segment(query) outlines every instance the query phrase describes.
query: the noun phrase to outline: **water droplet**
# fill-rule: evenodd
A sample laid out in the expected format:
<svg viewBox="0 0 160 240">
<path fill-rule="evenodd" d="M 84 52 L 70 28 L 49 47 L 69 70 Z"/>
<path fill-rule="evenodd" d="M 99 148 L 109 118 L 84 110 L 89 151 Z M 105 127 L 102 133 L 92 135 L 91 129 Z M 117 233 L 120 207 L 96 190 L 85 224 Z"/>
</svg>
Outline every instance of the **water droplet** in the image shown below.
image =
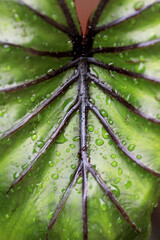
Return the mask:
<svg viewBox="0 0 160 240">
<path fill-rule="evenodd" d="M 109 39 L 108 35 L 104 35 L 103 38 L 104 41 L 107 41 Z"/>
<path fill-rule="evenodd" d="M 56 151 L 56 155 L 59 156 L 62 154 L 58 151 Z"/>
<path fill-rule="evenodd" d="M 34 96 L 33 94 L 32 97 L 30 99 L 31 102 L 34 102 L 36 98 L 35 94 Z"/>
<path fill-rule="evenodd" d="M 125 185 L 125 186 L 127 189 L 131 187 L 132 186 L 132 182 L 128 180 L 126 184 Z"/>
<path fill-rule="evenodd" d="M 115 161 L 114 161 L 110 164 L 114 167 L 117 167 L 118 165 L 119 164 Z"/>
<path fill-rule="evenodd" d="M 59 178 L 59 174 L 52 174 L 51 177 L 55 180 L 57 180 Z"/>
<path fill-rule="evenodd" d="M 73 141 L 79 141 L 79 136 L 75 136 L 73 139 Z"/>
<path fill-rule="evenodd" d="M 156 115 L 157 119 L 160 119 L 160 113 L 158 115 L 157 113 L 157 117 Z"/>
<path fill-rule="evenodd" d="M 58 17 L 56 17 L 58 16 L 54 14 L 53 13 L 52 18 L 56 21 Z"/>
<path fill-rule="evenodd" d="M 139 64 L 135 66 L 135 71 L 138 73 L 144 73 L 146 68 L 145 67 L 145 66 L 142 62 L 140 63 Z"/>
<path fill-rule="evenodd" d="M 118 170 L 118 174 L 121 175 L 123 174 L 123 171 L 119 166 Z"/>
<path fill-rule="evenodd" d="M 18 103 L 21 103 L 22 101 L 21 97 L 18 96 L 17 99 Z"/>
<path fill-rule="evenodd" d="M 138 197 L 140 196 L 136 195 L 134 197 L 136 200 L 140 198 Z"/>
<path fill-rule="evenodd" d="M 113 153 L 111 156 L 112 159 L 115 159 L 116 157 L 115 153 L 114 155 Z"/>
<path fill-rule="evenodd" d="M 108 117 L 108 115 L 106 111 L 107 110 L 101 109 L 100 112 L 103 117 Z"/>
<path fill-rule="evenodd" d="M 71 167 L 73 169 L 75 169 L 77 166 L 78 165 L 72 164 Z"/>
<path fill-rule="evenodd" d="M 43 186 L 43 182 L 36 184 L 38 188 L 42 188 Z"/>
<path fill-rule="evenodd" d="M 122 143 L 124 146 L 127 144 L 125 140 L 123 140 Z"/>
<path fill-rule="evenodd" d="M 74 144 L 70 144 L 70 146 L 73 150 L 75 147 L 75 145 Z"/>
<path fill-rule="evenodd" d="M 0 111 L 0 117 L 3 117 L 4 116 L 4 112 L 2 111 Z"/>
<path fill-rule="evenodd" d="M 48 215 L 48 219 L 52 219 L 53 216 L 53 212 L 50 212 Z"/>
<path fill-rule="evenodd" d="M 16 21 L 19 22 L 21 21 L 19 16 L 16 12 L 14 16 Z"/>
<path fill-rule="evenodd" d="M 77 182 L 79 184 L 81 184 L 83 179 L 81 178 L 83 177 L 78 177 Z"/>
<path fill-rule="evenodd" d="M 134 151 L 134 150 L 136 146 L 135 144 L 130 144 L 128 147 L 129 152 L 130 151 Z"/>
<path fill-rule="evenodd" d="M 106 203 L 101 199 L 100 200 L 100 207 L 102 211 L 106 211 L 107 209 L 108 208 Z"/>
<path fill-rule="evenodd" d="M 117 220 L 118 225 L 119 224 L 122 223 L 122 219 L 119 217 Z"/>
<path fill-rule="evenodd" d="M 50 73 L 54 70 L 52 69 L 50 69 L 46 72 L 49 73 Z"/>
<path fill-rule="evenodd" d="M 96 139 L 96 141 L 95 141 L 97 146 L 100 146 L 104 144 L 104 141 L 101 139 Z"/>
<path fill-rule="evenodd" d="M 144 2 L 143 1 L 139 1 L 134 4 L 134 8 L 135 10 L 139 10 L 144 6 Z"/>
<path fill-rule="evenodd" d="M 60 133 L 62 134 L 57 138 L 56 143 L 62 144 L 66 142 L 67 141 L 69 140 L 66 138 L 65 139 L 64 133 Z"/>
<path fill-rule="evenodd" d="M 115 197 L 119 197 L 120 196 L 120 192 L 119 188 L 115 185 L 110 185 L 110 188 L 113 193 L 115 196 Z"/>
<path fill-rule="evenodd" d="M 40 149 L 44 146 L 44 142 L 42 141 L 37 141 L 37 145 Z"/>
<path fill-rule="evenodd" d="M 49 161 L 49 166 L 52 167 L 53 167 L 53 162 L 51 161 Z"/>
<path fill-rule="evenodd" d="M 90 125 L 88 125 L 88 130 L 89 132 L 93 132 L 94 130 L 94 126 Z"/>
<path fill-rule="evenodd" d="M 9 214 L 6 214 L 5 217 L 7 220 L 9 218 Z"/>
<path fill-rule="evenodd" d="M 119 183 L 121 179 L 120 178 L 116 178 L 114 181 L 115 184 L 118 184 Z"/>
<path fill-rule="evenodd" d="M 38 137 L 37 134 L 33 134 L 32 137 L 31 137 L 34 142 L 37 138 Z"/>
<path fill-rule="evenodd" d="M 110 229 L 112 227 L 112 223 L 109 223 L 108 227 L 109 226 Z"/>
<path fill-rule="evenodd" d="M 138 158 L 136 159 L 141 159 L 143 157 L 140 155 L 135 156 Z"/>
<path fill-rule="evenodd" d="M 13 175 L 13 176 L 14 179 L 18 179 L 19 175 L 18 171 L 17 173 L 16 171 Z"/>
</svg>

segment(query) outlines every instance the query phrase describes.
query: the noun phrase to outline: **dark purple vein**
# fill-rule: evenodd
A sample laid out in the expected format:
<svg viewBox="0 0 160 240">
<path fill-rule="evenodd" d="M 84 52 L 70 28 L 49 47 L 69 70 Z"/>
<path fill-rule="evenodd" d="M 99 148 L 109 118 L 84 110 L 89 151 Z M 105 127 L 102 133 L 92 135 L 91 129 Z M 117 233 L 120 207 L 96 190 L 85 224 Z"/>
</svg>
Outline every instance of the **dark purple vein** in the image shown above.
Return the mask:
<svg viewBox="0 0 160 240">
<path fill-rule="evenodd" d="M 160 39 L 156 39 L 154 40 L 148 41 L 135 44 L 126 46 L 113 47 L 109 47 L 103 48 L 104 47 L 98 48 L 96 48 L 92 50 L 91 51 L 92 54 L 99 53 L 119 53 L 130 50 L 140 48 L 144 48 L 152 46 L 158 43 L 160 43 Z"/>
<path fill-rule="evenodd" d="M 102 13 L 106 5 L 109 1 L 110 0 L 101 0 L 93 16 L 91 23 L 88 28 L 91 29 L 92 32 L 94 32 L 94 30 Z"/>
<path fill-rule="evenodd" d="M 89 164 L 88 166 L 88 170 L 93 176 L 99 184 L 108 197 L 116 207 L 117 209 L 124 218 L 137 233 L 140 233 L 140 231 L 137 227 L 132 221 L 125 210 L 123 209 L 116 199 L 114 195 L 111 191 L 110 189 L 104 182 L 98 173 L 92 166 L 92 165 Z"/>
<path fill-rule="evenodd" d="M 41 18 L 46 22 L 50 24 L 56 28 L 60 30 L 65 33 L 69 34 L 70 33 L 69 29 L 65 26 L 61 24 L 58 23 L 51 18 L 43 14 L 30 6 L 21 0 L 19 0 L 19 2 L 20 4 L 25 6 L 34 13 Z"/>
<path fill-rule="evenodd" d="M 82 59 L 79 63 L 78 68 L 79 75 L 78 84 L 78 95 L 81 102 L 80 106 L 79 115 L 79 135 L 80 139 L 79 150 L 79 159 L 81 163 L 82 161 L 82 176 L 83 180 L 82 187 L 82 202 L 83 230 L 83 234 L 84 240 L 88 240 L 88 224 L 87 203 L 88 183 L 86 163 L 87 164 L 89 160 L 88 153 L 87 131 L 88 123 L 88 105 L 89 93 L 88 72 L 88 64 L 86 61 L 86 59 Z"/>
<path fill-rule="evenodd" d="M 148 172 L 155 176 L 160 177 L 160 173 L 153 170 L 144 164 L 139 160 L 126 148 L 125 147 L 120 141 L 117 136 L 112 129 L 106 119 L 106 118 L 103 117 L 100 112 L 97 108 L 95 108 L 97 107 L 90 102 L 88 104 L 90 109 L 98 118 L 113 140 L 119 149 L 132 161 Z"/>
<path fill-rule="evenodd" d="M 75 82 L 78 77 L 78 72 L 77 72 L 66 81 L 63 86 L 58 89 L 55 93 L 53 93 L 51 97 L 40 104 L 40 106 L 34 110 L 33 111 L 33 112 L 28 115 L 21 121 L 9 130 L 4 133 L 0 139 L 1 141 L 4 138 L 9 136 L 18 130 L 26 124 L 34 117 L 37 115 L 43 110 L 52 102 L 58 97 L 65 92 L 72 83 Z"/>
<path fill-rule="evenodd" d="M 113 97 L 121 103 L 131 111 L 136 114 L 151 122 L 158 124 L 160 124 L 160 120 L 159 120 L 155 118 L 151 117 L 140 110 L 128 102 L 122 97 L 111 88 L 107 85 L 102 82 L 94 76 L 90 74 L 88 75 L 90 79 L 91 80 L 99 86 L 103 91 L 108 93 L 109 95 Z"/>
<path fill-rule="evenodd" d="M 148 5 L 147 5 L 139 10 L 135 11 L 132 13 L 128 15 L 115 20 L 107 24 L 100 26 L 95 29 L 95 33 L 97 34 L 98 32 L 103 31 L 118 25 L 119 24 L 124 22 L 139 15 L 145 11 L 146 10 L 150 8 L 154 5 L 158 3 L 160 3 L 160 1 L 156 1 L 152 3 Z"/>
<path fill-rule="evenodd" d="M 4 42 L 0 41 L 0 45 L 4 45 L 8 46 L 15 47 L 19 48 L 31 54 L 38 56 L 46 56 L 59 58 L 66 57 L 71 57 L 73 56 L 73 52 L 72 51 L 62 52 L 57 52 L 47 51 L 43 51 L 32 48 L 25 47 L 21 45 L 16 44 L 7 42 Z"/>
<path fill-rule="evenodd" d="M 52 70 L 52 72 L 50 73 L 48 73 L 44 75 L 39 78 L 35 79 L 35 80 L 23 83 L 16 86 L 0 89 L 0 92 L 12 92 L 24 89 L 28 87 L 32 86 L 41 82 L 43 82 L 52 78 L 53 78 L 67 70 L 75 66 L 79 61 L 79 59 L 75 59 L 77 60 L 71 61 L 69 63 L 62 67 L 56 70 Z"/>
<path fill-rule="evenodd" d="M 127 70 L 126 69 L 115 66 L 112 64 L 108 64 L 100 61 L 94 58 L 88 58 L 88 62 L 95 65 L 108 70 L 117 72 L 117 73 L 125 75 L 130 77 L 147 80 L 155 83 L 160 83 L 160 79 L 156 77 L 152 77 L 145 74 L 138 73 Z"/>
<path fill-rule="evenodd" d="M 94 39 L 96 25 L 97 25 L 99 18 L 105 7 L 109 0 L 101 0 L 95 12 L 91 21 L 91 24 L 89 20 L 88 22 L 88 25 L 87 26 L 88 32 L 86 37 L 86 41 L 88 49 L 88 52 L 90 52 L 92 48 Z"/>
<path fill-rule="evenodd" d="M 77 179 L 79 176 L 81 172 L 82 167 L 82 163 L 79 163 L 79 166 L 77 168 L 77 170 L 76 170 L 71 182 L 68 187 L 63 197 L 56 210 L 55 213 L 52 218 L 48 227 L 48 230 L 51 230 L 57 219 L 63 206 L 64 206 L 64 204 L 66 201 L 71 191 L 77 180 Z"/>
<path fill-rule="evenodd" d="M 46 151 L 53 142 L 60 134 L 65 127 L 68 122 L 73 114 L 74 113 L 77 111 L 80 105 L 80 104 L 79 100 L 75 105 L 73 105 L 69 111 L 68 111 L 59 125 L 54 132 L 50 137 L 42 148 L 36 156 L 31 162 L 30 166 L 22 172 L 22 173 L 19 178 L 16 179 L 10 187 L 7 193 L 9 193 L 12 188 L 20 182 L 22 181 L 22 180 L 28 173 L 32 168 L 35 163 Z"/>
<path fill-rule="evenodd" d="M 61 7 L 65 16 L 66 16 L 66 19 L 68 23 L 69 28 L 70 28 L 72 38 L 75 34 L 78 35 L 79 35 L 77 28 L 71 14 L 69 9 L 65 1 L 66 0 L 58 0 L 59 4 Z"/>
</svg>

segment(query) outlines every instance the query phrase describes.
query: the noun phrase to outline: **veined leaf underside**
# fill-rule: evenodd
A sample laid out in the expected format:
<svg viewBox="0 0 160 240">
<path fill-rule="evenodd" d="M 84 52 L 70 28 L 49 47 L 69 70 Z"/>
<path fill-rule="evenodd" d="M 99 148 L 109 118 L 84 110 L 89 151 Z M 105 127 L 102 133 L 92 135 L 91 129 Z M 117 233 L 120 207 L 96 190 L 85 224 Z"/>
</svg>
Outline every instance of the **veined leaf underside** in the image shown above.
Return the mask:
<svg viewBox="0 0 160 240">
<path fill-rule="evenodd" d="M 77 99 L 74 105 L 70 107 L 70 108 L 57 128 L 48 139 L 31 163 L 12 184 L 7 192 L 8 195 L 10 191 L 16 185 L 22 181 L 25 176 L 29 173 L 33 166 L 46 151 L 49 147 L 57 138 L 70 120 L 75 112 L 79 111 L 79 163 L 74 175 L 57 208 L 52 218 L 48 227 L 48 231 L 50 231 L 55 223 L 63 206 L 79 176 L 82 176 L 83 181 L 82 186 L 82 202 L 83 232 L 84 240 L 88 239 L 87 197 L 88 191 L 88 172 L 92 175 L 101 187 L 106 195 L 113 203 L 119 212 L 133 229 L 138 233 L 141 233 L 139 229 L 118 201 L 112 192 L 93 165 L 89 158 L 88 151 L 88 134 L 87 130 L 88 122 L 88 115 L 89 109 L 97 117 L 112 139 L 120 151 L 124 153 L 129 159 L 154 176 L 160 177 L 160 173 L 157 171 L 150 168 L 141 161 L 123 145 L 119 138 L 110 125 L 107 118 L 102 115 L 99 109 L 95 106 L 90 97 L 89 85 L 91 82 L 96 84 L 102 91 L 118 101 L 133 113 L 155 124 L 160 124 L 160 120 L 147 114 L 131 104 L 118 93 L 108 85 L 103 82 L 96 76 L 91 73 L 90 68 L 91 64 L 107 70 L 108 72 L 112 71 L 121 75 L 128 76 L 132 78 L 141 79 L 152 82 L 155 84 L 160 84 L 160 78 L 141 73 L 136 72 L 122 68 L 113 64 L 107 64 L 93 57 L 94 54 L 103 53 L 107 54 L 111 53 L 114 54 L 137 49 L 146 48 L 160 43 L 160 39 L 155 39 L 148 41 L 125 46 L 105 47 L 93 48 L 93 44 L 95 36 L 102 31 L 113 28 L 119 24 L 135 18 L 150 8 L 155 4 L 159 4 L 160 1 L 156 1 L 144 7 L 137 10 L 131 14 L 118 19 L 101 26 L 97 26 L 99 18 L 109 1 L 107 0 L 101 0 L 99 5 L 93 16 L 91 21 L 88 26 L 88 34 L 84 37 L 80 34 L 67 6 L 65 0 L 58 0 L 59 4 L 66 18 L 68 25 L 67 27 L 58 23 L 54 20 L 36 10 L 22 1 L 19 1 L 19 4 L 33 12 L 36 15 L 45 21 L 69 36 L 73 46 L 73 51 L 60 52 L 44 51 L 32 48 L 25 47 L 19 44 L 15 44 L 11 42 L 0 41 L 0 45 L 5 45 L 18 48 L 31 54 L 38 56 L 44 56 L 60 58 L 65 57 L 72 57 L 72 59 L 69 63 L 62 67 L 49 73 L 43 75 L 35 80 L 5 88 L 0 88 L 0 93 L 6 93 L 19 91 L 53 78 L 69 69 L 75 68 L 74 74 L 55 92 L 51 95 L 49 99 L 45 100 L 22 120 L 2 135 L 1 140 L 8 137 L 16 132 L 36 116 L 57 98 L 66 92 L 71 85 L 76 82 L 78 86 Z M 46 233 L 46 239 L 48 239 L 48 233 Z"/>
</svg>

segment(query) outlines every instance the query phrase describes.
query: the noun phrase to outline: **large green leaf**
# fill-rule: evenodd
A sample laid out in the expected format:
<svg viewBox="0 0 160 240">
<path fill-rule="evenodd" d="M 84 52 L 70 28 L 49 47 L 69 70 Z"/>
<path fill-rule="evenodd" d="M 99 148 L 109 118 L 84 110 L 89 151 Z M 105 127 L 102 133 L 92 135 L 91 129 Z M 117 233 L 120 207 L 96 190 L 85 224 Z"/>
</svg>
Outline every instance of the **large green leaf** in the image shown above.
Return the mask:
<svg viewBox="0 0 160 240">
<path fill-rule="evenodd" d="M 87 36 L 82 37 L 73 0 L 0 0 L 0 155 L 0 240 L 38 240 L 42 239 L 57 240 L 98 240 L 143 240 L 148 239 L 150 232 L 150 216 L 160 197 L 159 185 L 160 169 L 160 38 L 160 2 L 149 0 L 144 1 L 130 0 L 102 0 L 89 21 Z"/>
</svg>

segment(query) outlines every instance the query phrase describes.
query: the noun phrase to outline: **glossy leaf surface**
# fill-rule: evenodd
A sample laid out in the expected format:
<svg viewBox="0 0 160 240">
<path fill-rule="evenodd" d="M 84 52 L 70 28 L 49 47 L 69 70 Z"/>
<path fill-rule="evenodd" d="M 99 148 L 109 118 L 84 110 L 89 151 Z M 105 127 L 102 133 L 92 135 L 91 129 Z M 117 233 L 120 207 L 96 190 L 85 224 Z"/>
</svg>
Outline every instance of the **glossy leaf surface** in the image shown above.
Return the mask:
<svg viewBox="0 0 160 240">
<path fill-rule="evenodd" d="M 86 38 L 82 37 L 73 0 L 31 0 L 27 1 L 15 0 L 0 0 L 0 151 L 0 232 L 1 240 L 38 240 L 42 239 L 55 240 L 107 240 L 143 240 L 148 239 L 150 232 L 150 215 L 160 196 L 159 188 L 160 166 L 160 51 L 160 20 L 159 16 L 160 10 L 159 1 L 102 0 L 88 23 L 88 32 Z"/>
</svg>

